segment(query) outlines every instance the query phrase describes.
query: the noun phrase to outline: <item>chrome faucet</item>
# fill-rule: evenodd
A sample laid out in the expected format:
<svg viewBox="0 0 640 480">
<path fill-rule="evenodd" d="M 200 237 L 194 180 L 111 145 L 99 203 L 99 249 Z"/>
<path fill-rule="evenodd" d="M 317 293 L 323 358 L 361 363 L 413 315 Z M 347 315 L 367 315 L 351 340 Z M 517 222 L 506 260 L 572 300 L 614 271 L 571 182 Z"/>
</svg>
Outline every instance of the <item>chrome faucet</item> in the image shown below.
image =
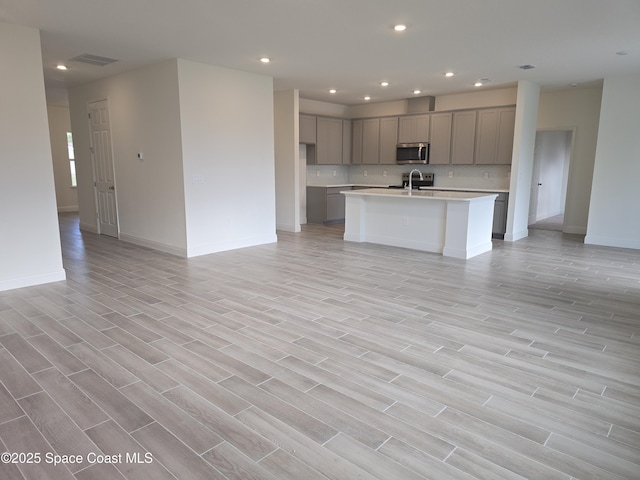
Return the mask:
<svg viewBox="0 0 640 480">
<path fill-rule="evenodd" d="M 413 193 L 412 192 L 412 177 L 414 172 L 418 172 L 420 180 L 424 180 L 422 172 L 417 169 L 413 169 L 409 174 L 408 182 L 408 186 L 409 194 Z"/>
</svg>

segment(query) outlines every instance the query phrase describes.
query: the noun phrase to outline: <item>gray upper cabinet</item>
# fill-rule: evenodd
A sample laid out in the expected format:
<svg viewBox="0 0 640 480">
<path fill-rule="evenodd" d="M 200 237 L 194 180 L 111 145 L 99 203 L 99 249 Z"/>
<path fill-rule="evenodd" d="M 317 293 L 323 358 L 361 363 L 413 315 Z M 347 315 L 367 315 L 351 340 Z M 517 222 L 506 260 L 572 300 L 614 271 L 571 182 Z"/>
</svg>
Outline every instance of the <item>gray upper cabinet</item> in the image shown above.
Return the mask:
<svg viewBox="0 0 640 480">
<path fill-rule="evenodd" d="M 380 133 L 379 156 L 379 164 L 394 165 L 396 164 L 396 148 L 398 141 L 398 117 L 387 117 L 380 119 Z"/>
<path fill-rule="evenodd" d="M 316 164 L 323 165 L 339 164 L 343 163 L 343 121 L 340 119 L 333 118 L 317 117 L 317 124 L 316 151 Z"/>
<path fill-rule="evenodd" d="M 351 164 L 352 148 L 352 122 L 349 120 L 342 120 L 342 128 L 343 132 L 342 137 L 342 164 Z"/>
<path fill-rule="evenodd" d="M 498 109 L 498 134 L 496 152 L 496 164 L 511 164 L 513 155 L 513 147 L 515 128 L 515 107 Z"/>
<path fill-rule="evenodd" d="M 332 165 L 346 164 L 361 165 L 396 165 L 396 147 L 398 143 L 430 142 L 430 165 L 466 165 L 511 164 L 515 118 L 515 106 L 500 107 L 406 115 L 349 120 L 338 118 L 300 114 L 300 143 L 307 143 L 307 164 Z"/>
<path fill-rule="evenodd" d="M 380 119 L 376 118 L 368 119 L 363 120 L 362 147 L 362 164 L 379 164 L 379 150 L 380 128 Z"/>
<path fill-rule="evenodd" d="M 450 163 L 451 132 L 452 120 L 452 113 L 438 113 L 430 115 L 430 156 L 429 163 L 437 165 L 446 164 Z"/>
<path fill-rule="evenodd" d="M 363 120 L 355 120 L 351 122 L 352 140 L 351 160 L 351 164 L 362 164 L 362 160 L 363 132 Z"/>
<path fill-rule="evenodd" d="M 398 131 L 398 139 L 397 143 L 407 143 L 428 142 L 429 138 L 430 116 L 426 114 L 422 114 L 416 115 L 403 116 L 399 118 Z"/>
<path fill-rule="evenodd" d="M 451 164 L 474 164 L 475 139 L 477 111 L 472 111 L 453 112 L 452 129 L 451 156 Z"/>
<path fill-rule="evenodd" d="M 478 111 L 477 124 L 475 158 L 475 164 L 510 164 L 512 157 L 513 142 L 515 119 L 515 108 L 514 107 L 502 108 L 483 110 Z"/>
<path fill-rule="evenodd" d="M 300 143 L 307 144 L 307 164 L 330 165 L 349 164 L 351 160 L 352 129 L 350 120 L 344 120 L 340 118 L 317 116 L 304 114 L 300 114 Z"/>
<path fill-rule="evenodd" d="M 316 117 L 311 115 L 299 114 L 299 143 L 310 144 L 316 144 Z"/>
<path fill-rule="evenodd" d="M 359 164 L 359 163 L 372 165 L 381 164 L 395 164 L 396 150 L 398 131 L 398 117 L 383 117 L 360 120 L 353 121 L 353 155 L 351 161 L 352 164 Z"/>
</svg>

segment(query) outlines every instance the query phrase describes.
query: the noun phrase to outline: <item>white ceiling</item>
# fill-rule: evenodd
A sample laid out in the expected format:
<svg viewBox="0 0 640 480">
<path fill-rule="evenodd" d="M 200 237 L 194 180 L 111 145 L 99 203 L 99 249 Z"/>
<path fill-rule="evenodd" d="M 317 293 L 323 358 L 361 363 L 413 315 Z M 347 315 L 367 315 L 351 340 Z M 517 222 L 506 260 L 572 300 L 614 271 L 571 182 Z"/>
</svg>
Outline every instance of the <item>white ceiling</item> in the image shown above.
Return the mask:
<svg viewBox="0 0 640 480">
<path fill-rule="evenodd" d="M 299 88 L 301 97 L 348 105 L 364 103 L 363 95 L 370 95 L 373 103 L 411 97 L 414 89 L 421 89 L 424 95 L 438 95 L 473 90 L 476 79 L 489 78 L 488 88 L 503 87 L 525 78 L 546 88 L 566 88 L 570 83 L 589 84 L 605 77 L 640 71 L 640 0 L 333 0 L 0 0 L 0 21 L 40 28 L 47 95 L 54 102 L 66 88 L 148 64 L 175 57 L 273 76 L 275 90 Z M 67 61 L 84 53 L 119 59 L 112 65 L 101 67 Z M 392 30 L 395 23 L 405 23 L 408 29 L 400 35 Z M 55 69 L 57 63 L 66 63 L 70 69 L 64 73 Z M 532 64 L 537 68 L 524 71 L 518 65 Z M 262 55 L 273 59 L 266 65 L 259 62 Z M 445 71 L 456 72 L 454 78 L 444 78 Z M 328 93 L 330 87 L 339 90 L 334 96 Z M 390 82 L 389 87 L 380 87 L 381 80 Z"/>
</svg>

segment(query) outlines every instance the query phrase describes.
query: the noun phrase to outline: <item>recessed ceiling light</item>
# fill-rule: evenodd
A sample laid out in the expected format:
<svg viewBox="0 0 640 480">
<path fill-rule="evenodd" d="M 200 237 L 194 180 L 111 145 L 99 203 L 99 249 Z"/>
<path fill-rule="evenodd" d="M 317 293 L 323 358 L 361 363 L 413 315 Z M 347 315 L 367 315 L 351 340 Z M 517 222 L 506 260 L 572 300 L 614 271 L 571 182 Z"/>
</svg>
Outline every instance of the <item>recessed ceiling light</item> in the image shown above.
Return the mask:
<svg viewBox="0 0 640 480">
<path fill-rule="evenodd" d="M 413 94 L 417 95 L 421 93 L 421 90 L 417 89 L 413 91 Z"/>
<path fill-rule="evenodd" d="M 336 89 L 330 89 L 329 92 L 330 94 L 334 94 L 338 92 L 337 91 Z"/>
<path fill-rule="evenodd" d="M 268 63 L 270 62 L 270 58 L 266 57 L 262 57 L 261 59 L 260 57 L 260 61 L 263 63 Z"/>
<path fill-rule="evenodd" d="M 528 64 L 524 64 L 517 67 L 523 70 L 527 70 L 534 69 L 535 67 L 534 65 Z"/>
<path fill-rule="evenodd" d="M 379 84 L 383 87 L 385 87 L 389 85 L 389 82 L 384 81 Z"/>
<path fill-rule="evenodd" d="M 628 55 L 629 53 L 628 51 L 622 50 L 621 51 L 617 51 L 616 54 L 616 55 L 623 56 Z"/>
<path fill-rule="evenodd" d="M 372 98 L 370 96 L 366 96 L 365 95 L 364 100 L 368 101 Z"/>
<path fill-rule="evenodd" d="M 406 30 L 406 25 L 402 24 L 398 24 L 394 26 L 394 30 L 397 32 L 402 32 Z"/>
<path fill-rule="evenodd" d="M 59 70 L 65 70 L 69 69 L 65 66 L 66 65 L 60 64 L 55 67 Z"/>
<path fill-rule="evenodd" d="M 573 88 L 577 87 L 578 85 L 578 83 L 570 83 L 569 86 Z"/>
<path fill-rule="evenodd" d="M 445 75 L 447 77 L 453 77 L 454 75 L 454 73 L 452 72 L 446 72 Z"/>
<path fill-rule="evenodd" d="M 475 82 L 474 85 L 475 87 L 479 87 L 483 85 L 483 83 L 479 81 Z"/>
</svg>

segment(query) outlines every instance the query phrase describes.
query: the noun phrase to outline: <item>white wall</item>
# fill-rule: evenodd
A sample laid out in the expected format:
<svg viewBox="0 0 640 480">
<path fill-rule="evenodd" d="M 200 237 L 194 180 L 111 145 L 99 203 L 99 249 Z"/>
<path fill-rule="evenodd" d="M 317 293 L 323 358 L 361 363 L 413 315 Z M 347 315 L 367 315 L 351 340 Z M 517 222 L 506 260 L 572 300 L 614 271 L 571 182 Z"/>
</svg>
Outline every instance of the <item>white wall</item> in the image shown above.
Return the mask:
<svg viewBox="0 0 640 480">
<path fill-rule="evenodd" d="M 95 207 L 87 105 L 89 101 L 108 99 L 115 170 L 115 179 L 121 239 L 184 256 L 187 250 L 182 162 L 182 154 L 177 60 L 170 60 L 71 89 L 69 93 L 71 118 L 75 147 L 81 229 L 96 231 Z M 143 152 L 144 160 L 137 159 L 137 152 Z"/>
<path fill-rule="evenodd" d="M 349 108 L 348 106 L 326 102 L 311 100 L 309 99 L 299 98 L 299 112 L 315 115 L 323 115 L 327 116 L 351 118 L 348 114 Z M 277 95 L 280 92 L 276 92 Z"/>
<path fill-rule="evenodd" d="M 0 82 L 0 215 L 2 221 L 2 233 L 0 237 L 0 291 L 66 279 L 63 267 L 57 214 L 51 151 L 45 95 L 39 32 L 35 29 L 0 23 L 0 63 L 3 67 Z"/>
<path fill-rule="evenodd" d="M 603 88 L 599 130 L 598 135 L 587 231 L 585 243 L 640 249 L 640 189 L 637 182 L 640 177 L 640 95 L 638 91 L 640 84 L 640 72 L 632 75 L 605 78 Z"/>
<path fill-rule="evenodd" d="M 575 89 L 541 93 L 538 113 L 537 130 L 573 130 L 575 134 L 573 140 L 573 149 L 568 179 L 564 226 L 564 231 L 568 233 L 581 234 L 586 234 L 592 182 L 602 94 L 602 87 Z"/>
<path fill-rule="evenodd" d="M 300 183 L 300 175 L 306 175 L 306 169 L 301 173 L 300 166 L 299 123 L 298 119 L 299 105 L 299 90 L 290 90 L 274 92 L 275 158 L 276 212 L 277 229 L 292 232 L 300 232 L 302 220 L 300 213 L 301 205 L 306 197 Z"/>
<path fill-rule="evenodd" d="M 478 108 L 511 105 L 515 105 L 517 98 L 517 88 L 503 88 L 491 89 L 479 88 L 476 91 L 463 93 L 437 96 L 435 103 L 435 111 L 440 111 L 473 108 Z"/>
<path fill-rule="evenodd" d="M 519 81 L 516 105 L 515 127 L 509 200 L 508 204 L 507 225 L 505 240 L 510 241 L 516 241 L 528 235 L 528 228 L 529 207 L 535 143 L 537 111 L 539 103 L 540 86 L 527 81 Z"/>
<path fill-rule="evenodd" d="M 78 211 L 78 200 L 76 188 L 72 186 L 67 138 L 67 132 L 71 131 L 69 108 L 64 106 L 53 106 L 49 105 L 47 108 L 52 156 L 54 173 L 57 208 L 58 212 L 74 212 Z"/>
<path fill-rule="evenodd" d="M 406 114 L 408 109 L 408 99 L 403 100 L 357 105 L 348 107 L 346 114 L 347 118 L 361 118 L 381 116 Z"/>
<path fill-rule="evenodd" d="M 182 133 L 182 154 L 184 174 L 184 195 L 186 211 L 187 257 L 277 241 L 275 230 L 274 103 L 272 78 L 179 59 L 178 63 L 180 114 Z"/>
</svg>

